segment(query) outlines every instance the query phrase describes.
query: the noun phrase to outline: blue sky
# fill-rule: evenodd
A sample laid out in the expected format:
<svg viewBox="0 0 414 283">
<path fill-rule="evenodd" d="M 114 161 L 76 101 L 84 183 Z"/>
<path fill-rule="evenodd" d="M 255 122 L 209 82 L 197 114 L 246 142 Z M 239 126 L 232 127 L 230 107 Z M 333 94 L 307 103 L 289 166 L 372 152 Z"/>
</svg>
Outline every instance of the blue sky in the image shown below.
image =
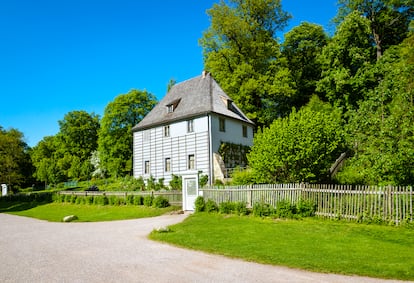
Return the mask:
<svg viewBox="0 0 414 283">
<path fill-rule="evenodd" d="M 6 129 L 15 128 L 22 131 L 29 146 L 35 146 L 43 137 L 56 134 L 59 130 L 58 122 L 70 111 L 81 110 L 102 115 L 106 105 L 120 94 L 127 93 L 130 89 L 146 90 L 160 99 L 165 95 L 168 82 L 173 78 L 178 82 L 200 75 L 203 69 L 202 50 L 197 41 L 210 24 L 206 11 L 220 0 L 184 0 L 166 1 L 122 0 L 0 0 L 0 126 Z M 283 9 L 287 11 L 293 16 L 285 32 L 305 21 L 322 25 L 331 34 L 334 28 L 328 24 L 337 12 L 336 0 L 282 0 Z"/>
</svg>

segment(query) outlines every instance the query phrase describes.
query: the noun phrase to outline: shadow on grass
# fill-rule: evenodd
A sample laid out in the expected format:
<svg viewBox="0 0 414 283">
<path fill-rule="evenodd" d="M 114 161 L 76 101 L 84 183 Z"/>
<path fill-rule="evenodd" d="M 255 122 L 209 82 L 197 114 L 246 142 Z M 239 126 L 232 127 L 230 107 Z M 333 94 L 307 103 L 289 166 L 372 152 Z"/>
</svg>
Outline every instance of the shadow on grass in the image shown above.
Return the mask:
<svg viewBox="0 0 414 283">
<path fill-rule="evenodd" d="M 0 202 L 0 213 L 16 212 L 28 210 L 30 209 L 38 206 L 47 204 L 49 202 L 41 202 L 43 203 L 35 202 Z"/>
</svg>

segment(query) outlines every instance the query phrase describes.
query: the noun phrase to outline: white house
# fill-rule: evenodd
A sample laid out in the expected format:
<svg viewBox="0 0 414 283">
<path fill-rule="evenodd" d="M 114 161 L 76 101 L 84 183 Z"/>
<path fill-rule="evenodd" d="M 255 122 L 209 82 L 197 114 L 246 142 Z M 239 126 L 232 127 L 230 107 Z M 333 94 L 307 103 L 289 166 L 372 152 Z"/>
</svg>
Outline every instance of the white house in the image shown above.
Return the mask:
<svg viewBox="0 0 414 283">
<path fill-rule="evenodd" d="M 157 180 L 163 178 L 166 184 L 171 180 L 172 174 L 177 175 L 187 171 L 202 171 L 202 175 L 208 175 L 210 185 L 216 179 L 223 179 L 226 174 L 226 168 L 233 168 L 237 166 L 245 166 L 245 150 L 252 145 L 254 123 L 248 119 L 226 94 L 210 74 L 203 71 L 202 75 L 174 85 L 166 95 L 140 123 L 133 127 L 133 173 L 135 178 L 142 177 L 146 180 L 151 176 Z"/>
</svg>

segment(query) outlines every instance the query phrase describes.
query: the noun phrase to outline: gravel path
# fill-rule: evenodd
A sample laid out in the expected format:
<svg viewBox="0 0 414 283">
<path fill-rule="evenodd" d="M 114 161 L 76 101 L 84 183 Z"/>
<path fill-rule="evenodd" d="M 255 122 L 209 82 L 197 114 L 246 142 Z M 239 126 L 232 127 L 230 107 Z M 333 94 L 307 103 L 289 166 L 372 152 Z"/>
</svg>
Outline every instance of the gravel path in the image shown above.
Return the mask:
<svg viewBox="0 0 414 283">
<path fill-rule="evenodd" d="M 85 223 L 54 223 L 23 217 L 4 214 L 0 214 L 0 282 L 339 282 L 394 282 L 362 277 L 322 274 L 275 266 L 258 264 L 179 248 L 148 240 L 147 236 L 154 228 L 181 222 L 187 215 L 169 215 L 152 218 L 109 222 Z"/>
</svg>

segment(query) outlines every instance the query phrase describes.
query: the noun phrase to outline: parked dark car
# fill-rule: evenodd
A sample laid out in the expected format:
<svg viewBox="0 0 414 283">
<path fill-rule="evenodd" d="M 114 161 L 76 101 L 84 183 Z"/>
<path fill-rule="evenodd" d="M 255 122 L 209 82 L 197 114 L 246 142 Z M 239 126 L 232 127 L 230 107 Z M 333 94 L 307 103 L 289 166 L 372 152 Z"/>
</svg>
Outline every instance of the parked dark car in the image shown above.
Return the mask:
<svg viewBox="0 0 414 283">
<path fill-rule="evenodd" d="M 95 185 L 93 185 L 89 187 L 86 191 L 99 191 L 99 188 Z"/>
</svg>

